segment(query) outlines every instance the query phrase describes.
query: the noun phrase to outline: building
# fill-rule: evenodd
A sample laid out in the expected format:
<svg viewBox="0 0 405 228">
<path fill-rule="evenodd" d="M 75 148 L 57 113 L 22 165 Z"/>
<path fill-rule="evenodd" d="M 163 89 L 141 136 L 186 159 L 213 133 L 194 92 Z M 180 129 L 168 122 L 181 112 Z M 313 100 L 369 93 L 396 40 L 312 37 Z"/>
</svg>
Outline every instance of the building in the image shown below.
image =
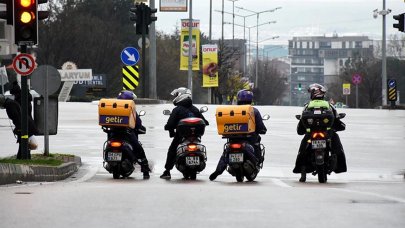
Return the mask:
<svg viewBox="0 0 405 228">
<path fill-rule="evenodd" d="M 373 57 L 373 41 L 365 36 L 348 36 L 338 37 L 336 33 L 334 36 L 330 37 L 323 36 L 301 37 L 293 37 L 293 39 L 289 41 L 289 56 L 291 60 L 290 87 L 290 104 L 301 106 L 308 100 L 308 96 L 305 89 L 312 83 L 319 83 L 327 86 L 332 83 L 338 81 L 338 76 L 344 64 L 347 59 L 355 56 L 366 57 Z"/>
</svg>

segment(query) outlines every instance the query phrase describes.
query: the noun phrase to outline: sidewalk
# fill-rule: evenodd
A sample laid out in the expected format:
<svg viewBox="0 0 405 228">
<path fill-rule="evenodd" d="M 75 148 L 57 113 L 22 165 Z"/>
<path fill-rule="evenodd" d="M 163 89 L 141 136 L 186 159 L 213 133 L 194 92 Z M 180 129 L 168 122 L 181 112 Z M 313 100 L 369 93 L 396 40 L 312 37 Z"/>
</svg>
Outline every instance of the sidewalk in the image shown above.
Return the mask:
<svg viewBox="0 0 405 228">
<path fill-rule="evenodd" d="M 81 158 L 76 156 L 69 158 L 66 162 L 59 166 L 54 167 L 54 166 L 25 165 L 18 164 L 0 163 L 0 185 L 16 183 L 16 181 L 33 182 L 51 182 L 65 179 L 71 175 L 76 172 L 81 165 Z"/>
</svg>

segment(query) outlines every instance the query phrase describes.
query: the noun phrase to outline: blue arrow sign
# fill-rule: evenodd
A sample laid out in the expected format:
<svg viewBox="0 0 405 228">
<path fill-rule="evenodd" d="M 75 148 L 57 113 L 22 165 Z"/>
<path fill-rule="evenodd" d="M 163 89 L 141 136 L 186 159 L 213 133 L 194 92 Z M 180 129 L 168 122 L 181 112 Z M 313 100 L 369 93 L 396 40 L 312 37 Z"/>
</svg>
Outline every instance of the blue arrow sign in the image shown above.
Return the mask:
<svg viewBox="0 0 405 228">
<path fill-rule="evenodd" d="M 396 80 L 392 79 L 391 78 L 388 82 L 389 89 L 390 88 L 395 88 L 396 84 Z"/>
<path fill-rule="evenodd" d="M 130 66 L 134 65 L 139 61 L 140 57 L 140 55 L 137 49 L 133 47 L 125 47 L 121 53 L 121 58 L 122 62 L 126 65 L 130 65 Z"/>
</svg>

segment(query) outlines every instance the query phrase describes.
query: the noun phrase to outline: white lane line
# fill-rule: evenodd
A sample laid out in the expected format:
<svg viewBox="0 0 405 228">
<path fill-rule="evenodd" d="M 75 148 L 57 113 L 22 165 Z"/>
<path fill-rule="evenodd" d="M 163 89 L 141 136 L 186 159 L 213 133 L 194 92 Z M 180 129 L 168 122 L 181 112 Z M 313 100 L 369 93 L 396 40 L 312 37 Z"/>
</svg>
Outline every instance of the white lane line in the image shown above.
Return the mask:
<svg viewBox="0 0 405 228">
<path fill-rule="evenodd" d="M 275 184 L 281 187 L 293 187 L 289 185 L 279 179 L 271 178 L 270 180 Z"/>
<path fill-rule="evenodd" d="M 338 191 L 342 191 L 352 193 L 360 194 L 364 195 L 373 196 L 389 200 L 394 201 L 401 203 L 405 203 L 405 199 L 391 196 L 383 194 L 374 193 L 370 192 L 359 191 L 355 190 L 344 189 L 338 188 L 330 188 Z"/>
</svg>

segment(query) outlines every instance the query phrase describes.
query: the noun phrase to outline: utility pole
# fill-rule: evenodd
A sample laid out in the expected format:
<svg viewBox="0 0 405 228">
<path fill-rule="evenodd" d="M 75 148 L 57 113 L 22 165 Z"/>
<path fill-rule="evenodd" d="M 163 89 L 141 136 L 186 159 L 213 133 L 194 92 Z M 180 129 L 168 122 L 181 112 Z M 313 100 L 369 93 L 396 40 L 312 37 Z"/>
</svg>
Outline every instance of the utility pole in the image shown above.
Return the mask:
<svg viewBox="0 0 405 228">
<path fill-rule="evenodd" d="M 192 67 L 192 43 L 193 39 L 192 34 L 192 26 L 193 28 L 192 19 L 192 0 L 189 0 L 189 36 L 189 40 L 188 65 L 188 89 L 190 89 L 192 93 L 192 97 L 193 97 L 192 80 L 192 74 L 193 76 Z"/>
<path fill-rule="evenodd" d="M 149 62 L 149 98 L 156 99 L 157 99 L 157 90 L 156 69 L 156 35 L 155 24 L 153 21 L 150 26 L 150 30 L 149 37 L 150 41 L 149 54 L 150 57 Z M 155 8 L 155 0 L 150 0 L 150 8 Z"/>
</svg>

